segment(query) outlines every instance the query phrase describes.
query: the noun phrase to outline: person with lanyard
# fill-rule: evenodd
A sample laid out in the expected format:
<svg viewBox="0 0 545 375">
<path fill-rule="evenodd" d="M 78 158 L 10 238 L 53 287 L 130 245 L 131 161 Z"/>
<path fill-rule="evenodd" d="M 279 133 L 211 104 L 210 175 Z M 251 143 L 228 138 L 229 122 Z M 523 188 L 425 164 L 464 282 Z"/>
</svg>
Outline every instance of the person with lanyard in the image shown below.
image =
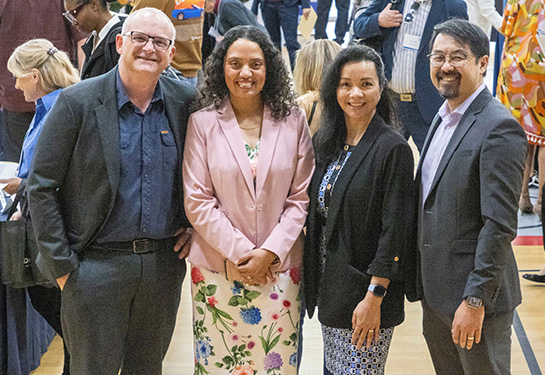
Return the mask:
<svg viewBox="0 0 545 375">
<path fill-rule="evenodd" d="M 3 190 L 12 195 L 21 190 L 26 190 L 26 184 L 36 145 L 46 119 L 58 96 L 63 89 L 79 81 L 78 71 L 73 67 L 67 54 L 57 49 L 50 41 L 43 39 L 33 39 L 23 44 L 15 49 L 8 61 L 7 67 L 16 79 L 16 88 L 24 93 L 25 101 L 37 103 L 34 117 L 25 136 L 16 177 L 0 180 L 0 183 L 7 184 Z M 61 295 L 59 288 L 49 288 L 42 286 L 27 287 L 28 294 L 34 307 L 60 336 L 64 337 L 60 319 Z M 64 364 L 63 375 L 67 375 L 71 372 L 69 364 L 70 358 L 66 345 L 64 345 Z M 21 207 L 26 206 L 26 193 L 23 193 Z M 13 220 L 21 216 L 20 212 L 14 215 Z"/>
<path fill-rule="evenodd" d="M 81 73 L 81 80 L 86 79 L 100 75 L 109 71 L 118 64 L 119 56 L 116 50 L 116 36 L 121 33 L 122 26 L 126 16 L 121 16 L 111 12 L 108 9 L 107 3 L 115 2 L 117 0 L 64 0 L 66 11 L 63 15 L 70 23 L 79 30 L 90 35 L 82 47 L 82 49 L 85 54 L 85 58 Z"/>
<path fill-rule="evenodd" d="M 388 87 L 392 92 L 394 101 L 397 106 L 405 135 L 407 139 L 411 136 L 419 151 L 421 151 L 428 129 L 442 101 L 429 76 L 429 61 L 426 57 L 430 39 L 435 25 L 452 18 L 468 18 L 466 3 L 462 0 L 374 0 L 364 12 L 358 16 L 354 22 L 354 37 L 367 39 L 375 37 L 379 37 L 383 40 L 379 49 L 385 65 L 386 76 L 389 81 Z"/>
</svg>

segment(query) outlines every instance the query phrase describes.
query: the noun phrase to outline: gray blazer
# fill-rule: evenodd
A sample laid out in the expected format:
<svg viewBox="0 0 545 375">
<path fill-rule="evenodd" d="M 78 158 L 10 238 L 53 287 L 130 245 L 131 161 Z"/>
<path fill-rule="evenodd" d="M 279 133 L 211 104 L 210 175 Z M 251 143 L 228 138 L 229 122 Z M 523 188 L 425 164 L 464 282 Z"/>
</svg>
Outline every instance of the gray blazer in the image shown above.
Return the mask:
<svg viewBox="0 0 545 375">
<path fill-rule="evenodd" d="M 418 246 L 420 265 L 420 287 L 425 300 L 432 309 L 445 314 L 453 314 L 466 296 L 474 296 L 482 299 L 487 313 L 512 311 L 522 301 L 517 267 L 511 245 L 517 231 L 517 213 L 527 146 L 527 141 L 524 130 L 505 108 L 485 89 L 477 97 L 462 117 L 446 149 L 437 171 L 427 199 L 423 203 L 421 187 L 418 210 Z M 436 115 L 426 139 L 417 173 L 417 184 L 421 186 L 421 167 L 431 140 L 441 119 Z"/>
<path fill-rule="evenodd" d="M 103 75 L 89 79 L 65 89 L 59 96 L 46 121 L 37 144 L 27 185 L 31 215 L 35 234 L 38 241 L 40 253 L 37 259 L 38 266 L 52 279 L 56 279 L 74 270 L 79 265 L 78 254 L 94 240 L 111 213 L 117 193 L 121 170 L 116 82 L 117 68 Z M 188 104 L 194 96 L 194 89 L 187 83 L 161 76 L 160 81 L 164 97 L 165 110 L 178 152 L 179 164 L 174 192 L 180 204 L 176 209 L 176 220 L 182 225 L 189 226 L 183 207 L 183 199 L 181 166 L 188 114 Z"/>
</svg>

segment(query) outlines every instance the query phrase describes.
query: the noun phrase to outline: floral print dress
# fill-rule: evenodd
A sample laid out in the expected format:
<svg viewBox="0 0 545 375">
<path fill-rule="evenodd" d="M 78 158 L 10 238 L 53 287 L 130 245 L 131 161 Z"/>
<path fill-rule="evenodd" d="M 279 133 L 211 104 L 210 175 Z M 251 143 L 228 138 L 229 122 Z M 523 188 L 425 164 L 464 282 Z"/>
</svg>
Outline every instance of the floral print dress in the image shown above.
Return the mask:
<svg viewBox="0 0 545 375">
<path fill-rule="evenodd" d="M 200 267 L 192 266 L 191 273 L 193 308 L 193 331 L 195 343 L 195 364 L 194 375 L 214 374 L 221 375 L 229 374 L 234 375 L 297 375 L 297 351 L 301 305 L 300 296 L 301 268 L 297 266 L 275 275 L 276 280 L 264 285 L 253 285 L 235 281 L 228 281 L 223 273 L 214 272 Z M 260 141 L 255 148 L 246 147 L 255 180 Z"/>
<path fill-rule="evenodd" d="M 545 5 L 543 0 L 509 0 L 506 6 L 502 31 L 506 37 L 497 89 L 499 99 L 511 112 L 525 130 L 530 144 L 544 146 L 545 142 L 545 68 L 538 63 L 545 62 L 545 55 L 537 40 L 537 29 L 545 30 Z"/>
<path fill-rule="evenodd" d="M 324 345 L 324 365 L 332 375 L 346 375 L 350 374 L 363 375 L 383 375 L 394 328 L 380 328 L 378 342 L 373 342 L 368 350 L 364 345 L 360 350 L 351 343 L 353 329 L 333 328 L 322 324 L 322 334 Z M 318 192 L 318 211 L 322 218 L 322 223 L 320 243 L 320 260 L 322 276 L 325 271 L 325 264 L 327 257 L 326 238 L 325 234 L 328 214 L 328 207 L 330 198 L 333 193 L 335 184 L 345 165 L 356 146 L 345 145 L 337 159 L 330 164 L 323 177 Z M 318 309 L 320 305 L 320 299 L 318 295 Z"/>
</svg>

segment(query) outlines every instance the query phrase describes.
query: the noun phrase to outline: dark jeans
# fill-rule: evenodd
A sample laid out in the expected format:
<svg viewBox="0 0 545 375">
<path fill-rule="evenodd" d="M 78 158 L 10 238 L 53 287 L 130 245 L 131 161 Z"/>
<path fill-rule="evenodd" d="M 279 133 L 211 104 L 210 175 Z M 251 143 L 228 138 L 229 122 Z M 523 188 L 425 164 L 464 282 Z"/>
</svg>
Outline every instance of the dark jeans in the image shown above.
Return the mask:
<svg viewBox="0 0 545 375">
<path fill-rule="evenodd" d="M 61 291 L 57 288 L 47 288 L 40 286 L 27 287 L 27 291 L 34 308 L 47 322 L 64 341 L 60 318 L 61 302 Z M 64 362 L 63 375 L 70 375 L 70 357 L 65 343 L 63 343 L 64 351 Z"/>
<path fill-rule="evenodd" d="M 335 0 L 335 4 L 337 9 L 337 18 L 335 26 L 335 33 L 336 37 L 334 41 L 341 45 L 343 44 L 345 35 L 349 28 L 348 19 L 350 0 Z M 316 14 L 317 12 L 317 18 L 315 26 L 315 39 L 328 39 L 326 31 L 327 24 L 328 24 L 330 8 L 331 8 L 332 0 L 318 0 Z"/>
<path fill-rule="evenodd" d="M 3 161 L 19 162 L 24 138 L 30 124 L 34 116 L 34 112 L 13 112 L 3 109 L 2 130 L 2 139 Z"/>
<path fill-rule="evenodd" d="M 68 348 L 71 354 L 71 369 L 74 374 L 83 375 L 106 375 L 117 374 L 121 368 L 121 375 L 161 375 L 162 361 L 167 351 L 174 329 L 178 307 L 181 295 L 181 286 L 186 270 L 185 261 L 179 261 L 177 253 L 172 250 L 173 243 L 166 243 L 161 249 L 151 253 L 139 254 L 102 248 L 88 248 L 79 254 L 79 266 L 70 274 L 62 293 L 61 317 L 63 330 Z"/>
<path fill-rule="evenodd" d="M 419 152 L 421 153 L 430 125 L 422 116 L 419 109 L 417 101 L 408 102 L 400 101 L 399 96 L 392 92 L 393 99 L 398 111 L 400 122 L 401 120 L 405 138 L 408 139 L 411 135 L 414 142 L 417 147 Z"/>
<path fill-rule="evenodd" d="M 299 5 L 296 5 L 288 7 L 285 6 L 282 1 L 270 2 L 265 1 L 262 11 L 263 20 L 266 28 L 272 40 L 280 51 L 282 47 L 281 42 L 281 28 L 283 34 L 290 61 L 291 68 L 292 72 L 295 66 L 296 53 L 301 47 L 297 39 L 297 30 L 299 10 Z"/>
</svg>

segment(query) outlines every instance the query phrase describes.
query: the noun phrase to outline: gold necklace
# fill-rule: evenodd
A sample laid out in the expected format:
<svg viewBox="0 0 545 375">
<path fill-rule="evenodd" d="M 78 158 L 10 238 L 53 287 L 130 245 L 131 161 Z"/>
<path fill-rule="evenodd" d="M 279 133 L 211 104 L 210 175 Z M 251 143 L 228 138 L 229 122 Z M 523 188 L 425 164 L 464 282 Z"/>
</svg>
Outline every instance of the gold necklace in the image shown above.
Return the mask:
<svg viewBox="0 0 545 375">
<path fill-rule="evenodd" d="M 244 128 L 239 126 L 240 129 L 245 130 L 253 130 L 261 127 L 262 126 L 261 124 L 255 127 L 249 128 Z"/>
</svg>

